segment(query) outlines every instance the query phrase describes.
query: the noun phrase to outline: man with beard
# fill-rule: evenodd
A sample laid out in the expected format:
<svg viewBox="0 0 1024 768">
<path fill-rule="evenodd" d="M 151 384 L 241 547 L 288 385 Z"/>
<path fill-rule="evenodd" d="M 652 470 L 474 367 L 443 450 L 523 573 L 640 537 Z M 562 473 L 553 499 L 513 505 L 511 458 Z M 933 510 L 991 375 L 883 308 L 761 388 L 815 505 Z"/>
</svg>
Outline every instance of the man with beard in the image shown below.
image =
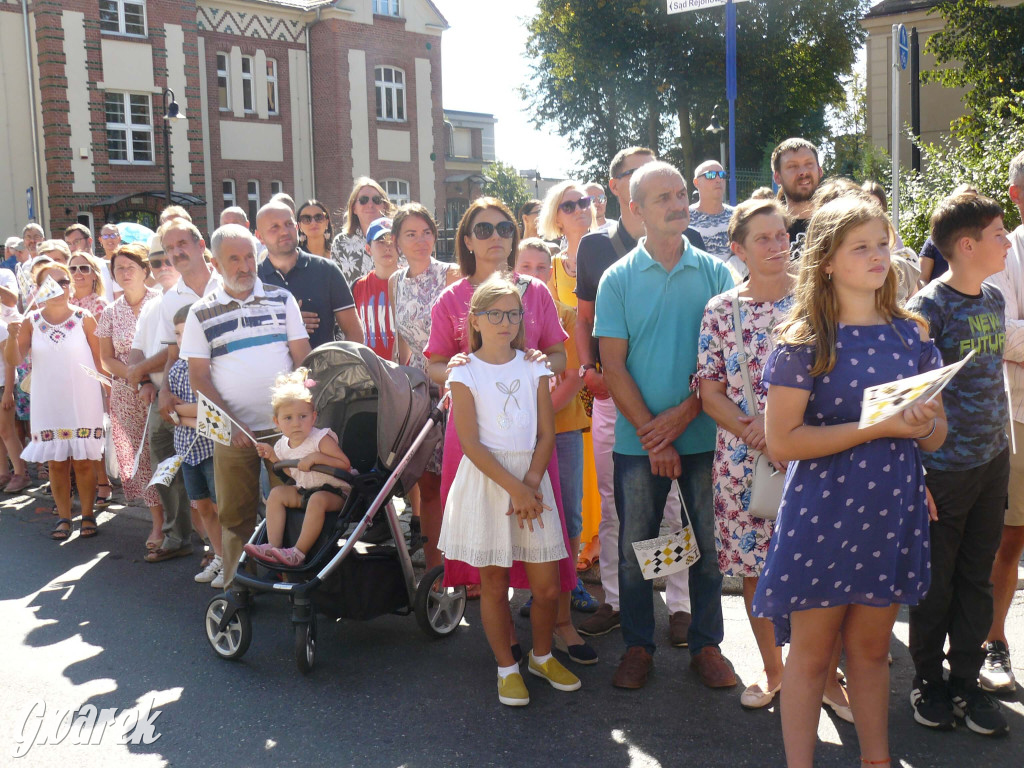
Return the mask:
<svg viewBox="0 0 1024 768">
<path fill-rule="evenodd" d="M 787 138 L 774 149 L 771 158 L 774 182 L 782 189 L 782 199 L 792 220 L 789 229 L 791 249 L 794 260 L 799 257 L 808 223 L 813 211 L 812 197 L 822 179 L 822 170 L 819 163 L 817 148 L 805 139 L 799 138 Z"/>
<path fill-rule="evenodd" d="M 189 360 L 190 385 L 197 394 L 201 393 L 236 423 L 231 429 L 231 445 L 214 444 L 215 492 L 222 531 L 224 585 L 229 589 L 243 547 L 255 528 L 260 489 L 260 458 L 247 432 L 259 439 L 273 439 L 274 427 L 269 391 L 279 373 L 292 371 L 310 353 L 310 344 L 296 300 L 284 289 L 264 285 L 257 276 L 255 256 L 256 241 L 246 228 L 231 223 L 216 230 L 210 239 L 214 265 L 221 278 L 220 286 L 191 305 L 182 336 L 180 355 Z"/>
<path fill-rule="evenodd" d="M 260 209 L 256 218 L 256 231 L 258 239 L 267 247 L 267 258 L 259 265 L 258 276 L 266 284 L 283 288 L 292 294 L 303 310 L 303 317 L 312 348 L 335 339 L 335 323 L 347 340 L 365 343 L 364 332 L 356 311 L 353 296 L 340 269 L 332 260 L 319 258 L 300 250 L 298 246 L 298 232 L 293 210 L 282 200 L 272 200 Z"/>
</svg>

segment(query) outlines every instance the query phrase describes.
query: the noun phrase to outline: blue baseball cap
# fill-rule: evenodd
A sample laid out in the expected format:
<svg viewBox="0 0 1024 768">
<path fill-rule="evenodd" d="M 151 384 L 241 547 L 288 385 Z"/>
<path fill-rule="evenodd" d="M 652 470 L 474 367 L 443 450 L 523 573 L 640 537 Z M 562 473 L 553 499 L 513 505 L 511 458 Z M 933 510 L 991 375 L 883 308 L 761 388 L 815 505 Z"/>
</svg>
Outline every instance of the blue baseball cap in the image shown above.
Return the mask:
<svg viewBox="0 0 1024 768">
<path fill-rule="evenodd" d="M 385 217 L 374 220 L 367 229 L 366 242 L 371 243 L 384 236 L 391 234 L 392 226 L 392 220 Z"/>
</svg>

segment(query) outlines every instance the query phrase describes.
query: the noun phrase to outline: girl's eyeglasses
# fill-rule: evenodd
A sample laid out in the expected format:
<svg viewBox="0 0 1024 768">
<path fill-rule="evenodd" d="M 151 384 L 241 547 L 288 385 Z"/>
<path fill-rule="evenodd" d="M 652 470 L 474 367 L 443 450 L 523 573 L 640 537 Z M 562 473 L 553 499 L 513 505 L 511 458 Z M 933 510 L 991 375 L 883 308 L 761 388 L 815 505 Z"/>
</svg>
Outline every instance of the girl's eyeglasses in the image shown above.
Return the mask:
<svg viewBox="0 0 1024 768">
<path fill-rule="evenodd" d="M 576 209 L 583 210 L 590 208 L 593 200 L 592 196 L 585 196 L 573 201 L 566 201 L 559 204 L 558 209 L 565 214 L 572 214 Z"/>
<path fill-rule="evenodd" d="M 722 170 L 720 171 L 707 171 L 701 174 L 704 178 L 709 180 L 718 179 L 726 179 L 727 175 L 726 171 Z"/>
<path fill-rule="evenodd" d="M 516 229 L 515 225 L 511 222 L 507 221 L 503 221 L 495 225 L 488 222 L 478 222 L 472 227 L 472 232 L 475 237 L 480 240 L 487 240 L 497 231 L 498 236 L 503 239 L 511 239 L 515 233 Z"/>
<path fill-rule="evenodd" d="M 80 274 L 86 274 L 92 272 L 91 266 L 87 265 L 69 265 L 69 271 L 73 274 L 79 273 Z"/>
<path fill-rule="evenodd" d="M 511 325 L 519 325 L 522 320 L 524 312 L 520 309 L 504 311 L 493 309 L 495 310 L 487 310 L 474 313 L 477 316 L 486 316 L 489 322 L 493 325 L 500 325 L 505 317 Z"/>
<path fill-rule="evenodd" d="M 305 214 L 300 215 L 299 218 L 300 223 L 307 224 L 314 223 L 323 223 L 327 217 L 324 213 L 318 213 L 313 215 Z"/>
<path fill-rule="evenodd" d="M 362 195 L 357 200 L 360 205 L 365 205 L 369 202 L 372 201 L 374 205 L 380 206 L 385 202 L 385 198 L 379 195 L 370 196 Z"/>
</svg>

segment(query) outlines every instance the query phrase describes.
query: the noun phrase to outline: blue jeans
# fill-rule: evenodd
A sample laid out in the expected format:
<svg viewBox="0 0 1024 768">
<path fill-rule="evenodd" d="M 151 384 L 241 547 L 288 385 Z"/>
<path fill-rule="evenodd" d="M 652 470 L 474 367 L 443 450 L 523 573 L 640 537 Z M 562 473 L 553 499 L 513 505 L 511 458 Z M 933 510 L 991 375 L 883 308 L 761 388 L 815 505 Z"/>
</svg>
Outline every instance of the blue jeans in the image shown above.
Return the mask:
<svg viewBox="0 0 1024 768">
<path fill-rule="evenodd" d="M 714 532 L 713 494 L 711 476 L 713 452 L 681 455 L 682 473 L 677 481 L 652 475 L 649 456 L 614 453 L 614 492 L 619 521 L 619 584 L 622 633 L 627 647 L 641 646 L 651 653 L 655 651 L 654 635 L 653 584 L 644 578 L 632 544 L 658 536 L 668 492 L 675 492 L 673 485 L 677 483 L 702 557 L 689 569 L 689 580 L 692 620 L 688 636 L 690 653 L 695 654 L 707 646 L 719 647 L 725 635 L 721 599 L 723 578 L 719 569 Z"/>
<path fill-rule="evenodd" d="M 568 537 L 571 539 L 580 537 L 582 532 L 583 466 L 583 434 L 581 429 L 556 434 L 555 446 L 558 460 L 558 471 L 561 489 L 561 497 Z"/>
</svg>

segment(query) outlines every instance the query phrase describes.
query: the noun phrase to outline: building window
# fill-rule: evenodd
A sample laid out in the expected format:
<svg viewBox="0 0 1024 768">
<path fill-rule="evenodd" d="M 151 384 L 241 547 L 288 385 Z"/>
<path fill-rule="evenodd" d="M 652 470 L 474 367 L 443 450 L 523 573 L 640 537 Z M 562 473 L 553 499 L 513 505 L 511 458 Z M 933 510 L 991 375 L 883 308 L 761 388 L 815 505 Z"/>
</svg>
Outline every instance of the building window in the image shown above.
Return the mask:
<svg viewBox="0 0 1024 768">
<path fill-rule="evenodd" d="M 267 58 L 266 63 L 267 97 L 268 101 L 268 115 L 279 115 L 278 100 L 278 85 L 277 64 L 276 60 Z"/>
<path fill-rule="evenodd" d="M 243 99 L 243 109 L 245 113 L 252 113 L 255 111 L 254 106 L 254 58 L 250 56 L 242 56 L 241 61 L 242 93 Z"/>
<path fill-rule="evenodd" d="M 135 36 L 146 36 L 146 12 L 145 3 L 141 0 L 99 0 L 100 26 L 103 32 Z"/>
<path fill-rule="evenodd" d="M 396 121 L 406 121 L 405 88 L 404 72 L 396 68 L 383 66 L 375 68 L 376 114 L 378 119 Z"/>
<path fill-rule="evenodd" d="M 400 5 L 399 0 L 373 0 L 373 13 L 379 15 L 384 15 L 398 17 L 400 14 Z"/>
<path fill-rule="evenodd" d="M 281 181 L 270 181 L 270 188 L 271 196 L 274 196 L 283 193 L 283 185 Z"/>
<path fill-rule="evenodd" d="M 259 182 L 255 180 L 248 180 L 247 185 L 248 217 L 250 222 L 255 222 L 260 205 L 259 188 Z"/>
<path fill-rule="evenodd" d="M 146 94 L 107 92 L 105 96 L 105 110 L 108 154 L 110 163 L 135 164 L 152 164 L 154 160 L 153 153 L 153 132 L 150 97 Z"/>
<path fill-rule="evenodd" d="M 409 185 L 407 181 L 395 179 L 384 179 L 381 183 L 387 194 L 390 201 L 396 205 L 401 205 L 410 202 Z"/>
<path fill-rule="evenodd" d="M 223 199 L 223 210 L 237 205 L 235 182 L 229 178 L 222 181 Z"/>
<path fill-rule="evenodd" d="M 217 80 L 219 107 L 220 111 L 227 111 L 231 109 L 231 97 L 229 67 L 229 57 L 227 53 L 221 52 L 216 53 L 217 73 Z"/>
</svg>

